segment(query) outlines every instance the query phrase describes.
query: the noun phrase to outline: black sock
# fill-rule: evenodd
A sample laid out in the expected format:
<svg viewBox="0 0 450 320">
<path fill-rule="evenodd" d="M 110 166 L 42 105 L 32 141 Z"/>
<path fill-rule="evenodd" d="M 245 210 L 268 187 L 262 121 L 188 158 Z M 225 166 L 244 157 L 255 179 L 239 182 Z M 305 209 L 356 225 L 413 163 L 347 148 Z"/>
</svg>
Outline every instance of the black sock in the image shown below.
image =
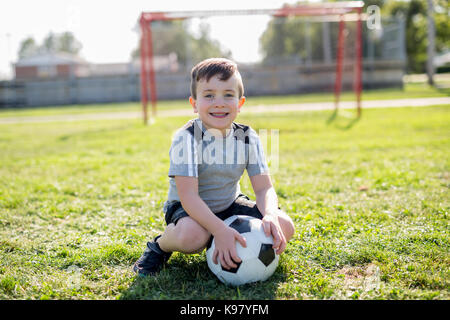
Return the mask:
<svg viewBox="0 0 450 320">
<path fill-rule="evenodd" d="M 161 253 L 166 254 L 170 253 L 171 252 L 167 252 L 161 249 L 161 246 L 160 248 L 158 241 L 157 243 L 157 239 L 161 237 L 161 235 L 160 235 L 156 237 L 155 236 L 154 242 L 158 250 L 160 250 Z"/>
</svg>

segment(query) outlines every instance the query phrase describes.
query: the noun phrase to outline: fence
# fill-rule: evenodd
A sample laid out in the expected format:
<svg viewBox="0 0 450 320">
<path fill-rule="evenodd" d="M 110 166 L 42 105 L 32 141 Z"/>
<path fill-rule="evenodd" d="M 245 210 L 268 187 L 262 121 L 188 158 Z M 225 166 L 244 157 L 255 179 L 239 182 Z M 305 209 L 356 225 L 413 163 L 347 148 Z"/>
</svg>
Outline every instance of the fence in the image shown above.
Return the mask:
<svg viewBox="0 0 450 320">
<path fill-rule="evenodd" d="M 80 104 L 140 101 L 140 83 L 138 74 L 127 75 L 31 81 L 6 81 L 0 82 L 0 107 L 20 107 Z M 308 66 L 301 65 L 281 66 L 242 66 L 240 69 L 244 82 L 246 96 L 273 95 L 333 91 L 334 78 L 329 75 L 334 72 L 335 64 L 313 64 Z M 399 60 L 389 61 L 368 61 L 363 64 L 363 85 L 364 89 L 373 88 L 402 87 L 402 79 L 405 67 L 404 62 Z M 177 73 L 161 73 L 156 75 L 158 84 L 157 91 L 158 99 L 164 100 L 179 99 L 186 99 L 190 96 L 189 88 L 190 76 L 186 71 Z M 343 84 L 344 89 L 350 90 L 352 85 L 350 76 Z"/>
</svg>

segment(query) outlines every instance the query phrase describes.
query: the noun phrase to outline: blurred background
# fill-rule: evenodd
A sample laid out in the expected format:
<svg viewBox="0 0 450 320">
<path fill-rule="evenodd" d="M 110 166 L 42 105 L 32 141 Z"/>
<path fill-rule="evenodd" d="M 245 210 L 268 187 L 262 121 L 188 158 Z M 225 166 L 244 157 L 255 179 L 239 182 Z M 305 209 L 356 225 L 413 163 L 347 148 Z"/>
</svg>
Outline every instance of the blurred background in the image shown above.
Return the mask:
<svg viewBox="0 0 450 320">
<path fill-rule="evenodd" d="M 158 11 L 246 9 L 281 8 L 285 5 L 294 6 L 298 3 L 315 3 L 336 1 L 228 1 L 224 3 L 205 1 L 188 2 L 172 0 L 161 2 L 135 1 L 124 3 L 97 1 L 48 0 L 36 2 L 21 0 L 0 5 L 0 108 L 140 101 L 140 30 L 138 22 L 141 13 Z M 219 56 L 231 58 L 238 63 L 245 82 L 247 96 L 275 95 L 333 91 L 336 68 L 338 22 L 335 18 L 300 17 L 278 18 L 265 15 L 227 16 L 156 22 L 152 23 L 154 59 L 158 100 L 183 99 L 189 97 L 189 72 L 194 64 L 205 58 Z M 405 81 L 426 81 L 434 85 L 435 76 L 443 76 L 450 71 L 450 25 L 448 1 L 444 0 L 365 0 L 362 40 L 363 46 L 363 89 L 403 88 Z M 351 90 L 354 80 L 356 23 L 350 19 L 346 24 L 343 75 L 343 90 Z"/>
</svg>

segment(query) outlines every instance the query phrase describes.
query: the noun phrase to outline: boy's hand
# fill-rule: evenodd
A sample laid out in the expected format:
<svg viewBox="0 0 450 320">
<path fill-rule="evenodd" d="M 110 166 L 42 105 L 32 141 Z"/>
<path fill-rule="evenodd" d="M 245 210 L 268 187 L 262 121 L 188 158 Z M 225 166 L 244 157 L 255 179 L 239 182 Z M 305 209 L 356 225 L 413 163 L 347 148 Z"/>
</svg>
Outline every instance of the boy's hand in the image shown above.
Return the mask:
<svg viewBox="0 0 450 320">
<path fill-rule="evenodd" d="M 236 268 L 237 266 L 235 263 L 241 262 L 241 260 L 237 254 L 235 241 L 237 241 L 244 247 L 246 247 L 246 242 L 245 238 L 234 229 L 230 227 L 226 226 L 220 229 L 214 236 L 215 240 L 215 249 L 212 257 L 215 264 L 219 261 L 222 266 L 227 269 Z"/>
<path fill-rule="evenodd" d="M 262 220 L 263 229 L 266 236 L 272 235 L 274 243 L 272 247 L 276 250 L 276 254 L 281 254 L 285 250 L 286 246 L 286 240 L 279 224 L 278 218 L 276 215 L 266 214 Z"/>
</svg>

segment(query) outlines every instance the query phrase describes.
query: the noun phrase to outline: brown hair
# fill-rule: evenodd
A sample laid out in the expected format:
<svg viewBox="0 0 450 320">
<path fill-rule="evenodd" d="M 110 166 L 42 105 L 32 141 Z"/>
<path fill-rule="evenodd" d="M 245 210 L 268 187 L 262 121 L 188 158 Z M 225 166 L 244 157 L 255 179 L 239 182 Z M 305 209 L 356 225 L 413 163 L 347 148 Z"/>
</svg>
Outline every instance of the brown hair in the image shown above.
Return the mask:
<svg viewBox="0 0 450 320">
<path fill-rule="evenodd" d="M 233 74 L 237 74 L 239 80 L 238 84 L 239 98 L 243 97 L 244 89 L 241 77 L 236 64 L 232 61 L 224 58 L 211 58 L 202 61 L 193 67 L 191 74 L 191 96 L 195 99 L 197 99 L 196 88 L 197 90 L 197 82 L 202 79 L 206 79 L 207 83 L 214 75 L 220 75 L 220 80 L 225 81 L 229 79 Z"/>
</svg>

